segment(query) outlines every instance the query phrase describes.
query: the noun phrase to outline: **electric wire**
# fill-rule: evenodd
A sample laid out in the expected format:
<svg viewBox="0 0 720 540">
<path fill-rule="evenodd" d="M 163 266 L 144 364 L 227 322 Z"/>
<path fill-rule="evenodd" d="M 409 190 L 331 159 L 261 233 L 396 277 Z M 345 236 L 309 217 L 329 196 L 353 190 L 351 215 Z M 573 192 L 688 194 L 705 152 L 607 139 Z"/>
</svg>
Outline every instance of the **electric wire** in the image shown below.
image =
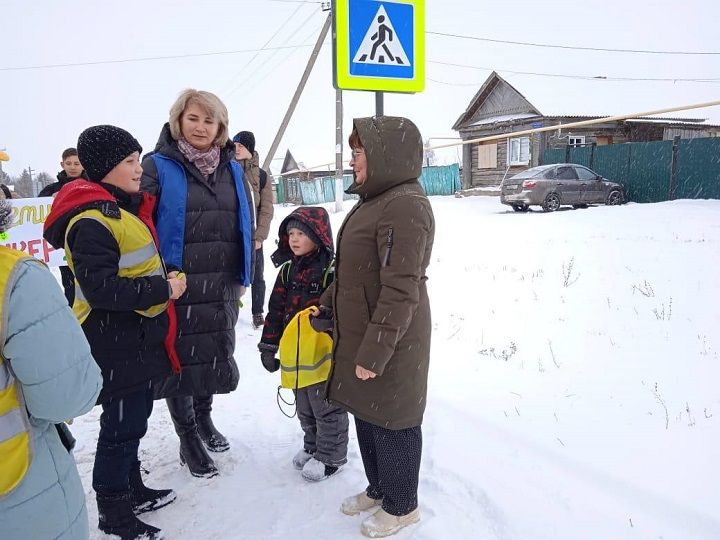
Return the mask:
<svg viewBox="0 0 720 540">
<path fill-rule="evenodd" d="M 592 47 L 562 45 L 505 40 L 474 36 L 450 33 L 430 31 L 426 31 L 426 34 L 455 38 L 487 42 L 493 43 L 556 49 L 620 53 L 646 54 L 667 55 L 720 55 L 720 52 L 710 51 L 683 51 L 661 50 L 627 49 L 623 49 Z"/>
</svg>

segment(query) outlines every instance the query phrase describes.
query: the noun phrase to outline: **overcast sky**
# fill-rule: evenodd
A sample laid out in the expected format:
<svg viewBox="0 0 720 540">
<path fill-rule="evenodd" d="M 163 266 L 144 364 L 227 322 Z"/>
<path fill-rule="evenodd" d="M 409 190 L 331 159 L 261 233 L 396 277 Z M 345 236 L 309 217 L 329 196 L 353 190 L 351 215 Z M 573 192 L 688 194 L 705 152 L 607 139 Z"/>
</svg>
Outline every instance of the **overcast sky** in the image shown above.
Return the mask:
<svg viewBox="0 0 720 540">
<path fill-rule="evenodd" d="M 3 164 L 4 171 L 18 175 L 26 166 L 55 175 L 63 148 L 76 145 L 78 134 L 88 126 L 110 122 L 133 132 L 147 152 L 153 148 L 172 102 L 183 88 L 192 87 L 216 92 L 229 108 L 231 134 L 243 129 L 254 131 L 261 160 L 269 148 L 309 56 L 312 47 L 163 60 L 21 70 L 7 68 L 181 55 L 313 44 L 325 17 L 318 2 L 255 0 L 126 0 L 119 2 L 80 0 L 0 0 L 0 149 L 5 147 L 12 160 Z M 493 68 L 529 98 L 542 95 L 543 105 L 568 114 L 622 114 L 720 99 L 720 56 L 628 54 L 529 47 L 427 35 L 427 86 L 423 94 L 386 96 L 385 113 L 406 116 L 418 123 L 424 138 L 457 136 L 450 128 Z M 427 30 L 497 39 L 583 47 L 720 52 L 718 0 L 596 0 L 541 2 L 534 0 L 427 0 Z M 329 36 L 277 155 L 282 158 L 287 148 L 308 166 L 334 160 L 335 106 Z M 509 71 L 633 78 L 715 78 L 716 82 L 640 82 L 578 81 L 567 78 L 513 74 Z M 374 115 L 373 93 L 345 92 L 345 139 L 353 117 Z M 720 107 L 675 114 L 679 116 L 707 118 L 720 125 Z M 435 62 L 463 64 L 483 69 L 442 65 Z"/>
</svg>

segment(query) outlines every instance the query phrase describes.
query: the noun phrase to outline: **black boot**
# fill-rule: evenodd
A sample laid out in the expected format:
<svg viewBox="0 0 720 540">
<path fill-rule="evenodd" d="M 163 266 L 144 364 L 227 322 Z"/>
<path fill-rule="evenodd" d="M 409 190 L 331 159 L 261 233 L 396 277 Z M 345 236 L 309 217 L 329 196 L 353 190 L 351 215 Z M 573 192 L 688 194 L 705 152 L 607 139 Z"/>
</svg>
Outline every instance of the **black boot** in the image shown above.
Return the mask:
<svg viewBox="0 0 720 540">
<path fill-rule="evenodd" d="M 147 512 L 153 511 L 168 505 L 176 499 L 176 493 L 170 489 L 157 490 L 149 488 L 143 484 L 140 462 L 136 462 L 131 469 L 129 477 L 129 481 L 131 500 L 133 512 L 137 515 Z"/>
<path fill-rule="evenodd" d="M 139 520 L 133 512 L 131 500 L 129 491 L 118 495 L 108 496 L 97 494 L 96 498 L 97 502 L 99 520 L 98 527 L 101 531 L 107 534 L 119 536 L 121 540 L 134 540 L 140 538 L 154 540 L 162 538 L 161 530 Z"/>
<path fill-rule="evenodd" d="M 216 428 L 209 413 L 196 412 L 196 422 L 199 436 L 209 451 L 214 452 L 226 452 L 230 447 L 229 443 L 227 440 Z"/>
<path fill-rule="evenodd" d="M 230 446 L 225 436 L 219 432 L 212 421 L 211 414 L 213 399 L 213 395 L 207 396 L 193 396 L 193 404 L 198 432 L 203 442 L 209 451 L 214 452 L 224 452 L 228 450 Z"/>
<path fill-rule="evenodd" d="M 180 460 L 183 465 L 187 464 L 191 474 L 196 477 L 211 478 L 218 475 L 218 471 L 212 459 L 208 454 L 197 432 L 193 432 L 180 436 Z"/>
<path fill-rule="evenodd" d="M 218 471 L 212 459 L 208 454 L 198 434 L 193 405 L 193 398 L 189 396 L 170 398 L 166 400 L 175 428 L 180 440 L 180 460 L 183 465 L 187 464 L 192 476 L 209 478 L 217 475 Z"/>
</svg>

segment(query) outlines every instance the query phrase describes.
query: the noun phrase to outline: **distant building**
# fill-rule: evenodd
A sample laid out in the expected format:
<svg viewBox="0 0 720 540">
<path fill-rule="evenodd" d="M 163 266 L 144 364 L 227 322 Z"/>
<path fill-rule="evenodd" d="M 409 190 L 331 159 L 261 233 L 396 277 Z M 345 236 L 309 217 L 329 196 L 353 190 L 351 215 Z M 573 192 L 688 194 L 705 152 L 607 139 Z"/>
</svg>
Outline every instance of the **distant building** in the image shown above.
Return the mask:
<svg viewBox="0 0 720 540">
<path fill-rule="evenodd" d="M 720 126 L 705 124 L 702 118 L 668 118 L 648 117 L 629 120 L 610 122 L 567 130 L 561 129 L 490 142 L 463 146 L 462 181 L 464 187 L 498 185 L 504 177 L 541 164 L 544 149 L 586 145 L 598 145 L 665 140 L 676 138 L 720 137 Z M 586 120 L 606 117 L 627 112 L 618 110 L 611 98 L 598 91 L 588 92 L 589 84 L 604 84 L 596 81 L 586 81 L 585 100 L 587 109 L 612 108 L 616 110 L 603 110 L 601 114 L 569 115 L 553 111 L 552 105 L 539 105 L 543 101 L 551 102 L 548 96 L 539 96 L 538 107 L 499 75 L 493 71 L 453 126 L 463 140 L 467 140 Z M 577 90 L 561 84 L 556 93 L 569 93 Z"/>
</svg>

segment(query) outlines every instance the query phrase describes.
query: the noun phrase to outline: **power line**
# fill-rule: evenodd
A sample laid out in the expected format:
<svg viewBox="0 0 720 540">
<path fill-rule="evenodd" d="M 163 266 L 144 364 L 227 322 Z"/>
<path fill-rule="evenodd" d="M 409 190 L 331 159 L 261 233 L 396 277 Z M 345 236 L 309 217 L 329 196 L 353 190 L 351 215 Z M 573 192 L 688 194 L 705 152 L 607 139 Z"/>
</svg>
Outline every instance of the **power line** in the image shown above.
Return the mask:
<svg viewBox="0 0 720 540">
<path fill-rule="evenodd" d="M 255 59 L 262 51 L 267 50 L 270 43 L 291 20 L 294 16 L 304 6 L 300 3 L 295 9 L 283 22 L 261 48 L 257 50 L 253 57 L 231 78 L 234 79 L 240 76 L 243 72 Z M 230 93 L 234 92 L 235 89 L 234 86 Z"/>
<path fill-rule="evenodd" d="M 242 87 L 261 69 L 276 55 L 279 49 L 275 49 L 269 57 L 265 59 L 265 63 L 256 65 L 251 72 L 244 77 L 241 82 L 233 86 L 231 90 L 226 94 L 229 96 L 233 94 Z M 298 29 L 304 28 L 311 18 L 317 14 L 313 10 L 304 21 L 299 25 Z M 294 33 L 290 33 L 281 46 L 285 46 L 294 37 Z M 237 75 L 242 75 L 242 70 L 239 74 Z M 249 61 L 246 67 L 250 65 Z M 278 31 L 275 35 L 277 35 Z M 259 52 L 255 55 L 259 54 Z"/>
<path fill-rule="evenodd" d="M 653 50 L 631 49 L 622 49 L 559 45 L 517 41 L 495 39 L 476 36 L 439 32 L 426 31 L 426 34 L 463 39 L 494 43 L 557 49 L 621 53 L 651 54 L 670 55 L 720 55 L 720 52 L 702 51 L 673 51 Z"/>
<path fill-rule="evenodd" d="M 286 55 L 281 61 L 273 66 L 259 79 L 254 82 L 254 87 L 259 87 L 263 82 L 281 66 L 290 59 L 290 57 L 296 53 L 298 49 L 291 51 L 289 51 Z M 304 42 L 313 37 L 317 35 L 323 23 L 320 23 L 313 29 L 311 33 L 302 40 L 300 41 Z"/>
<path fill-rule="evenodd" d="M 553 73 L 531 72 L 508 70 L 501 69 L 438 61 L 428 60 L 427 63 L 485 71 L 495 71 L 519 75 L 524 75 L 573 79 L 625 82 L 687 82 L 716 83 L 720 82 L 720 78 L 660 78 L 620 77 L 616 77 L 600 75 L 573 75 Z M 432 82 L 440 82 L 435 80 Z"/>
<path fill-rule="evenodd" d="M 197 53 L 177 55 L 146 57 L 97 61 L 39 65 L 12 67 L 0 67 L 0 72 L 5 71 L 17 71 L 58 68 L 113 64 L 166 60 L 192 58 L 250 53 L 262 51 L 289 49 L 294 49 L 313 46 L 311 44 L 299 44 L 301 45 L 271 47 L 267 47 L 260 49 L 246 49 L 227 51 L 222 51 L 203 53 Z"/>
</svg>

